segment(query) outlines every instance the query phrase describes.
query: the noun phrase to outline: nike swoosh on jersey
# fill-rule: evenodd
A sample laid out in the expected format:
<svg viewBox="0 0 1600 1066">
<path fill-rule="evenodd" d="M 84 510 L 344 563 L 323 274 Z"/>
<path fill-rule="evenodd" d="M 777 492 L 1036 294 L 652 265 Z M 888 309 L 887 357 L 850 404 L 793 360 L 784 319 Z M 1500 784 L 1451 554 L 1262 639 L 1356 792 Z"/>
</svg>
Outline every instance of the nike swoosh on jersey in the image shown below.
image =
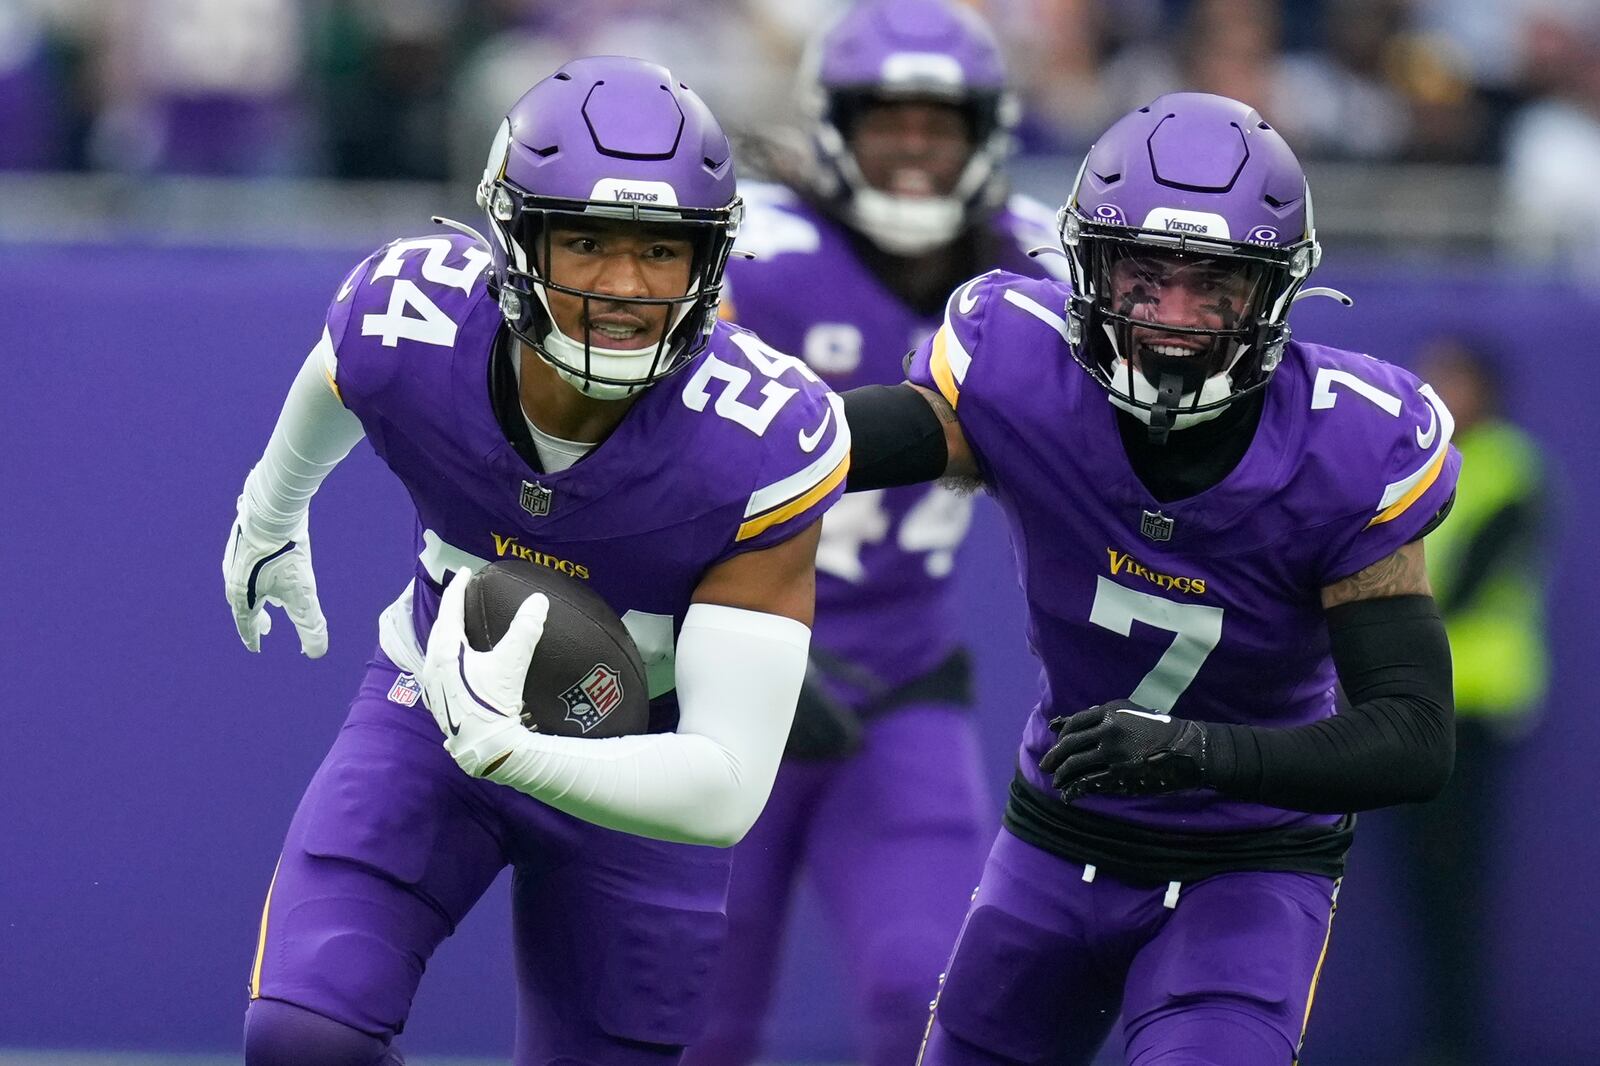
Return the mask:
<svg viewBox="0 0 1600 1066">
<path fill-rule="evenodd" d="M 811 434 L 803 430 L 798 432 L 797 439 L 802 451 L 808 454 L 816 449 L 831 421 L 833 412 L 831 406 L 825 413 L 822 421 Z"/>
<path fill-rule="evenodd" d="M 1430 424 L 1425 432 L 1420 427 L 1415 431 L 1416 441 L 1420 449 L 1426 450 L 1431 447 L 1436 437 L 1438 429 L 1438 420 L 1437 413 L 1431 404 L 1429 404 Z"/>
</svg>

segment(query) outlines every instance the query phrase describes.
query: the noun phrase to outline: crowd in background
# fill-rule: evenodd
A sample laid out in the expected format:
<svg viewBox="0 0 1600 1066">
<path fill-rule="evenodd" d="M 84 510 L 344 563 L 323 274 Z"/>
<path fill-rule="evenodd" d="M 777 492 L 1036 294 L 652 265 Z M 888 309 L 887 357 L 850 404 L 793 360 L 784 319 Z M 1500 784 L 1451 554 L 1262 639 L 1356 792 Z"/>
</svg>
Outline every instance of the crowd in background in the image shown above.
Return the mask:
<svg viewBox="0 0 1600 1066">
<path fill-rule="evenodd" d="M 704 96 L 731 130 L 767 135 L 792 126 L 796 113 L 794 83 L 803 39 L 848 0 L 0 0 L 0 170 L 448 179 L 475 176 L 496 120 L 526 87 L 577 53 L 625 53 L 661 60 Z M 1600 0 L 972 0 L 995 24 L 1009 52 L 1024 111 L 1018 143 L 1023 153 L 1077 155 L 1112 118 L 1174 87 L 1208 90 L 1254 102 L 1307 160 L 1480 164 L 1503 174 L 1504 208 L 1524 252 L 1591 259 L 1586 271 L 1599 274 L 1600 220 L 1600 52 Z"/>
</svg>

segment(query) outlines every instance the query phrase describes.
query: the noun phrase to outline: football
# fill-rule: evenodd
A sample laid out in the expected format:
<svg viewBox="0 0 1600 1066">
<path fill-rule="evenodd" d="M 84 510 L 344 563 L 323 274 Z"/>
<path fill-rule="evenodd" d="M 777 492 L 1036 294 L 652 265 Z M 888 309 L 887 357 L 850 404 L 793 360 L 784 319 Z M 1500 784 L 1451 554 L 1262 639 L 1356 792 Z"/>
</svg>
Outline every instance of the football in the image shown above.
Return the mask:
<svg viewBox="0 0 1600 1066">
<path fill-rule="evenodd" d="M 524 683 L 522 721 L 527 728 L 549 735 L 601 738 L 646 733 L 649 719 L 649 700 L 645 669 L 639 651 L 620 618 L 601 597 L 577 579 L 526 560 L 511 559 L 495 561 L 474 574 L 467 587 L 464 607 L 466 639 L 475 650 L 488 650 L 504 635 L 518 607 L 533 593 L 542 592 L 550 599 L 547 620 Z"/>
</svg>

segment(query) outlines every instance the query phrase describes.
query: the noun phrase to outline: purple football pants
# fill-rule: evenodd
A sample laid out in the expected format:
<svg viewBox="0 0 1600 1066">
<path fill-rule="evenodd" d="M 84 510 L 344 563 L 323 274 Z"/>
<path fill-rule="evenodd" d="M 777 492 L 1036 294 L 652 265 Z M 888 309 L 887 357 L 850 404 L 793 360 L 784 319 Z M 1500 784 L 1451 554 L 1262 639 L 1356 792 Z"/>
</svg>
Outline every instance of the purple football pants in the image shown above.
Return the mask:
<svg viewBox="0 0 1600 1066">
<path fill-rule="evenodd" d="M 1017 1064 L 1088 1066 L 1121 1014 L 1125 1062 L 1130 1066 L 1288 1066 L 1297 1058 L 1328 939 L 1338 885 L 1332 878 L 1293 873 L 1229 873 L 1179 885 L 1134 885 L 1047 853 L 1002 830 L 994 844 L 938 996 L 919 1066 L 1011 1066 Z"/>
<path fill-rule="evenodd" d="M 380 655 L 370 666 L 344 725 L 293 817 L 264 911 L 258 955 L 250 977 L 253 1008 L 247 1025 L 246 1062 L 253 1066 L 359 1062 L 347 1048 L 366 1047 L 349 1030 L 375 1038 L 381 1054 L 403 1026 L 428 959 L 507 864 L 514 865 L 514 911 L 518 1004 L 515 1062 L 522 1066 L 560 1061 L 605 1066 L 671 1066 L 703 1028 L 727 927 L 723 912 L 731 860 L 727 850 L 653 841 L 586 824 L 513 790 L 469 777 L 454 764 L 428 711 L 388 698 L 399 671 Z M 297 1012 L 267 1008 L 270 1003 L 289 1004 L 339 1024 L 324 1028 Z"/>
<path fill-rule="evenodd" d="M 912 1066 L 926 1024 L 928 1009 L 982 865 L 984 846 L 997 817 L 983 797 L 978 747 L 971 712 L 938 705 L 918 705 L 891 712 L 867 722 L 862 750 L 848 759 L 784 763 L 767 806 L 751 833 L 734 849 L 734 869 L 728 904 L 729 941 L 708 1033 L 688 1050 L 685 1066 L 746 1066 L 760 1054 L 762 1025 L 772 995 L 776 963 L 792 893 L 803 868 L 833 926 L 863 1038 L 860 1057 L 869 1066 Z"/>
</svg>

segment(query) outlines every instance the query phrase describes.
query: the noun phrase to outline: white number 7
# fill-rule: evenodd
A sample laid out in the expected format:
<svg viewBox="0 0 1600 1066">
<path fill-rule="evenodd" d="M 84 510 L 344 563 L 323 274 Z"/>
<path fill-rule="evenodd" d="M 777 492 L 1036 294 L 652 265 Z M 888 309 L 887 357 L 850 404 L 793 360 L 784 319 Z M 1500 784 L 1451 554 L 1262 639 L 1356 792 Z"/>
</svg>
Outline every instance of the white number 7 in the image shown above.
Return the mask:
<svg viewBox="0 0 1600 1066">
<path fill-rule="evenodd" d="M 1173 642 L 1128 698 L 1141 706 L 1169 714 L 1179 698 L 1194 680 L 1205 660 L 1221 639 L 1223 608 L 1199 604 L 1181 603 L 1129 589 L 1101 575 L 1098 580 L 1090 617 L 1092 623 L 1124 636 L 1130 636 L 1132 623 L 1136 621 L 1175 633 Z"/>
<path fill-rule="evenodd" d="M 1312 410 L 1329 409 L 1335 406 L 1338 397 L 1333 390 L 1334 384 L 1341 385 L 1362 396 L 1392 416 L 1399 417 L 1403 406 L 1402 399 L 1371 384 L 1348 372 L 1325 367 L 1319 369 L 1315 379 L 1311 406 Z"/>
</svg>

